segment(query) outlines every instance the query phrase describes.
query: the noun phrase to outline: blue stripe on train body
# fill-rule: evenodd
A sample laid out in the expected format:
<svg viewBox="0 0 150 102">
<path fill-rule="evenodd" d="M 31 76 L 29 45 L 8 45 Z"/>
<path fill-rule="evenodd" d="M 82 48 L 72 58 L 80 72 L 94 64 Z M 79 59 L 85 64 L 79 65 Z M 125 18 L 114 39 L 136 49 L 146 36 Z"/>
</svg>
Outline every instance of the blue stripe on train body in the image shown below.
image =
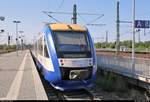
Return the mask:
<svg viewBox="0 0 150 102">
<path fill-rule="evenodd" d="M 61 82 L 61 75 L 59 65 L 58 59 L 56 51 L 54 44 L 54 42 L 52 36 L 52 32 L 49 26 L 45 26 L 44 37 L 45 37 L 46 43 L 48 49 L 47 49 L 50 55 L 49 54 L 50 57 L 48 58 L 51 58 L 54 69 L 54 71 L 46 71 L 45 69 L 44 74 L 45 79 L 49 81 L 50 83 L 57 84 L 60 82 Z"/>
<path fill-rule="evenodd" d="M 88 30 L 87 28 L 87 33 L 90 44 L 92 53 L 93 61 L 93 67 L 92 76 L 92 80 L 95 80 L 96 78 L 97 64 L 96 58 L 96 54 L 95 50 L 94 43 Z"/>
</svg>

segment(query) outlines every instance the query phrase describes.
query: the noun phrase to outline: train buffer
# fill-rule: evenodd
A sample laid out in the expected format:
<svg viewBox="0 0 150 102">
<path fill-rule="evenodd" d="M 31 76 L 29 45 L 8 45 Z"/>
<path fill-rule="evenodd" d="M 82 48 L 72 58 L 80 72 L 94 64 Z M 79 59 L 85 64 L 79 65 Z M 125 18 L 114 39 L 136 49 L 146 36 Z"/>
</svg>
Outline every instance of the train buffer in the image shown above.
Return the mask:
<svg viewBox="0 0 150 102">
<path fill-rule="evenodd" d="M 19 56 L 16 55 L 16 52 L 9 53 L 1 55 L 0 58 L 0 100 L 46 100 L 48 99 L 43 86 L 41 80 L 37 71 L 30 53 L 27 49 L 26 51 L 19 51 L 18 54 Z"/>
</svg>

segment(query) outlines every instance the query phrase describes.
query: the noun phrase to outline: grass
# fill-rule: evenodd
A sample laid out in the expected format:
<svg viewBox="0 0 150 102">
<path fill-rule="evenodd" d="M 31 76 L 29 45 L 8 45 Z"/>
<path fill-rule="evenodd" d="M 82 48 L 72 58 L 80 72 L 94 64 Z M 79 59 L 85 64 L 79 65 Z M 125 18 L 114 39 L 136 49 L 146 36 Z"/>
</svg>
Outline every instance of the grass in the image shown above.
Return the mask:
<svg viewBox="0 0 150 102">
<path fill-rule="evenodd" d="M 139 47 L 135 47 L 135 52 L 143 52 L 150 51 L 150 48 Z M 128 48 L 128 51 L 131 52 L 132 52 L 132 48 Z"/>
<path fill-rule="evenodd" d="M 98 69 L 97 76 L 97 80 L 95 81 L 96 85 L 100 86 L 104 91 L 113 92 L 114 91 L 118 91 L 123 92 L 128 91 L 127 88 L 127 86 L 125 80 L 122 79 L 122 77 L 115 76 L 114 74 L 110 72 L 111 73 L 103 73 L 105 74 L 101 73 Z"/>
<path fill-rule="evenodd" d="M 99 70 L 101 68 L 98 68 L 97 73 L 97 79 L 95 81 L 95 90 L 101 89 L 102 90 L 105 92 L 107 92 L 111 94 L 117 95 L 119 98 L 124 99 L 132 99 L 140 102 L 145 101 L 143 102 L 150 101 L 150 97 L 149 96 L 144 93 L 146 92 L 140 92 L 142 91 L 138 90 L 131 85 L 133 84 L 129 84 L 126 80 L 126 79 L 118 75 L 111 72 L 103 72 Z"/>
</svg>

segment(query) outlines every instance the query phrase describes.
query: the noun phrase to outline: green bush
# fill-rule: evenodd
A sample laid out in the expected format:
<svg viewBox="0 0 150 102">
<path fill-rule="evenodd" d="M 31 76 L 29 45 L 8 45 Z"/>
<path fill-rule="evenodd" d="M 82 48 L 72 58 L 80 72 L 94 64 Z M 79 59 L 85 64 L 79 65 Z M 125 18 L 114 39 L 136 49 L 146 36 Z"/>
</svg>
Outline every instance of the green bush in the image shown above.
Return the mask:
<svg viewBox="0 0 150 102">
<path fill-rule="evenodd" d="M 98 69 L 97 76 L 98 76 L 96 81 L 95 82 L 96 85 L 101 86 L 101 87 L 104 91 L 113 92 L 115 91 L 122 92 L 128 91 L 127 84 L 126 86 L 126 81 L 122 79 L 124 78 L 121 77 L 116 75 L 111 72 L 107 73 L 106 71 L 105 74 L 102 74 Z"/>
<path fill-rule="evenodd" d="M 140 52 L 148 50 L 149 52 L 150 50 L 150 41 L 144 41 L 146 42 L 141 42 L 135 43 L 135 47 L 136 51 Z M 107 48 L 114 49 L 116 44 L 115 42 L 111 42 L 107 43 L 104 42 L 100 43 L 102 42 L 98 42 L 94 44 L 97 49 L 100 48 Z M 132 41 L 131 40 L 128 40 L 120 42 L 120 46 L 124 46 L 128 48 L 129 49 L 133 48 L 132 47 Z"/>
</svg>

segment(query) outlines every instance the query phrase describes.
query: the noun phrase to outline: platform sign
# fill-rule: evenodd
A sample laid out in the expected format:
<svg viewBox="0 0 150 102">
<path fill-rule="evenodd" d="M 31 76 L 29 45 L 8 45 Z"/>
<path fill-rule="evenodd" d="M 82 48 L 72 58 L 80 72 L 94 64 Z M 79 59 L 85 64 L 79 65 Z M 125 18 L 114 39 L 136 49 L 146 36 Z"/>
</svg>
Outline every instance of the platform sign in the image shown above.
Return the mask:
<svg viewBox="0 0 150 102">
<path fill-rule="evenodd" d="M 150 21 L 146 20 L 135 20 L 135 28 L 149 28 L 150 26 Z"/>
</svg>

